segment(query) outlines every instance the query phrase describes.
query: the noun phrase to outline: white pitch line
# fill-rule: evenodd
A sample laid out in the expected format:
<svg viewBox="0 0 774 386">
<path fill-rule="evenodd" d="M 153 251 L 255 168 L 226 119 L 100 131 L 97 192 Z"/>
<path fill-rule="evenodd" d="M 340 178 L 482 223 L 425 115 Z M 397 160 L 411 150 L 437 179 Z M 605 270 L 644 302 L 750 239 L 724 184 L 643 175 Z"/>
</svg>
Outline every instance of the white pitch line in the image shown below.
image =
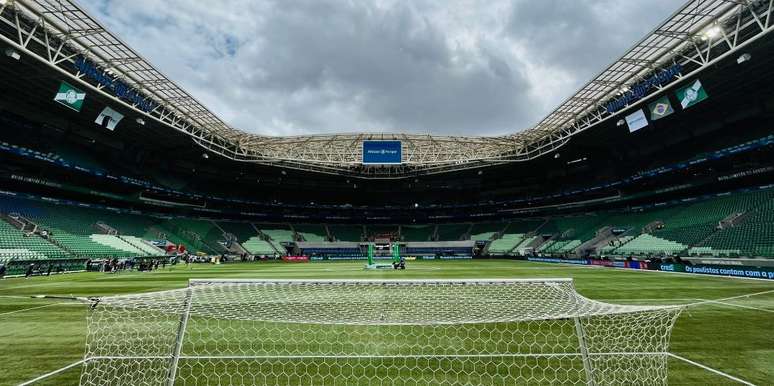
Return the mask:
<svg viewBox="0 0 774 386">
<path fill-rule="evenodd" d="M 758 311 L 772 313 L 774 313 L 774 310 L 767 309 L 749 306 L 730 303 L 722 302 L 724 301 L 708 300 L 704 300 L 704 302 L 712 304 L 718 304 L 727 306 L 753 310 Z"/>
<path fill-rule="evenodd" d="M 26 308 L 8 312 L 2 313 L 0 313 L 0 317 L 12 314 L 42 308 L 57 305 L 61 303 L 50 303 L 52 304 L 48 304 L 34 307 Z"/>
<path fill-rule="evenodd" d="M 52 376 L 60 373 L 82 364 L 85 360 L 80 360 L 70 364 L 61 368 L 48 373 L 42 375 L 33 379 L 19 384 L 18 386 L 25 386 L 33 384 L 39 381 Z"/>
<path fill-rule="evenodd" d="M 669 356 L 680 360 L 716 374 L 745 385 L 751 386 L 755 386 L 755 384 L 749 382 L 720 371 L 699 363 L 683 357 L 672 353 L 668 353 Z"/>
<path fill-rule="evenodd" d="M 724 298 L 710 300 L 706 300 L 694 303 L 688 304 L 685 306 L 694 306 L 701 305 L 709 303 L 718 302 L 724 302 L 737 299 L 744 298 L 772 293 L 774 293 L 774 289 L 770 290 L 764 291 L 748 294 L 740 295 Z"/>
</svg>

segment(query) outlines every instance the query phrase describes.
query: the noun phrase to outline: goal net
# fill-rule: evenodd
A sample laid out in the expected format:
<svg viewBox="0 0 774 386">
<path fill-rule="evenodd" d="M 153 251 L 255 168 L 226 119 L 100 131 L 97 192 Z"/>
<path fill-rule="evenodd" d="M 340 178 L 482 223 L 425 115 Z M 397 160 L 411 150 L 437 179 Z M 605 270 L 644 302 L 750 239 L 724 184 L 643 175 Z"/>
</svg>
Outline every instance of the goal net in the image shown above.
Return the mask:
<svg viewBox="0 0 774 386">
<path fill-rule="evenodd" d="M 591 300 L 576 293 L 571 279 L 533 280 L 466 280 L 390 281 L 214 280 L 192 280 L 186 289 L 96 299 L 88 315 L 88 336 L 81 381 L 83 385 L 500 385 L 527 384 L 667 384 L 667 356 L 671 329 L 682 308 L 678 307 L 614 305 Z"/>
</svg>

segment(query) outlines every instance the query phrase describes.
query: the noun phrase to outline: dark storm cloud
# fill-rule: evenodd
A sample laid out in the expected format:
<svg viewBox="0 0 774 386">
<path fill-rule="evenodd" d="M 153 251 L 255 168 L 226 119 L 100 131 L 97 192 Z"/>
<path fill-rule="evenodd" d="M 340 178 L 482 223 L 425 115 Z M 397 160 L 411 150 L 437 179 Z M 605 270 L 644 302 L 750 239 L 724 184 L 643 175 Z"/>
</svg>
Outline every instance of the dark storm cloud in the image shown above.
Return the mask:
<svg viewBox="0 0 774 386">
<path fill-rule="evenodd" d="M 88 0 L 86 4 L 100 20 L 230 124 L 244 130 L 273 135 L 366 131 L 431 132 L 437 134 L 499 134 L 521 130 L 535 123 L 591 76 L 614 59 L 679 5 L 672 1 L 488 1 L 392 1 L 288 0 L 272 1 L 222 0 L 215 2 L 176 0 L 163 1 L 147 0 L 122 1 Z M 646 10 L 648 18 L 635 14 Z"/>
</svg>

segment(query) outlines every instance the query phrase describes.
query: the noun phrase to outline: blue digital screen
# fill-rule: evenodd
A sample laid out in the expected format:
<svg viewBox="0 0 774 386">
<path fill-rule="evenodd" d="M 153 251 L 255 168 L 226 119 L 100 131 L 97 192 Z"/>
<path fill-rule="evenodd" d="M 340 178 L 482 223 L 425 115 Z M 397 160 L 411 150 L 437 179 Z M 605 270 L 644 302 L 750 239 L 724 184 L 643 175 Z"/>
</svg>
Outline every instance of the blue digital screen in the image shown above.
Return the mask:
<svg viewBox="0 0 774 386">
<path fill-rule="evenodd" d="M 401 141 L 363 141 L 363 155 L 362 164 L 400 164 L 402 159 L 402 152 Z"/>
</svg>

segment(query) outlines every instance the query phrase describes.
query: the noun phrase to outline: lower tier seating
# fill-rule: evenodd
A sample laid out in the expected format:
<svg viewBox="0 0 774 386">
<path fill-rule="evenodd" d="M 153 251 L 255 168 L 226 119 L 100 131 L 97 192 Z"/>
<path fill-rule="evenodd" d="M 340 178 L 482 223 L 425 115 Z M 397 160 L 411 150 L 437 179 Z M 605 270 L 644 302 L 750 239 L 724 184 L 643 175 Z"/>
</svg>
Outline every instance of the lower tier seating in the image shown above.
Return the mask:
<svg viewBox="0 0 774 386">
<path fill-rule="evenodd" d="M 273 255 L 277 253 L 277 252 L 271 244 L 257 236 L 253 236 L 241 245 L 250 253 L 256 255 Z"/>
</svg>

